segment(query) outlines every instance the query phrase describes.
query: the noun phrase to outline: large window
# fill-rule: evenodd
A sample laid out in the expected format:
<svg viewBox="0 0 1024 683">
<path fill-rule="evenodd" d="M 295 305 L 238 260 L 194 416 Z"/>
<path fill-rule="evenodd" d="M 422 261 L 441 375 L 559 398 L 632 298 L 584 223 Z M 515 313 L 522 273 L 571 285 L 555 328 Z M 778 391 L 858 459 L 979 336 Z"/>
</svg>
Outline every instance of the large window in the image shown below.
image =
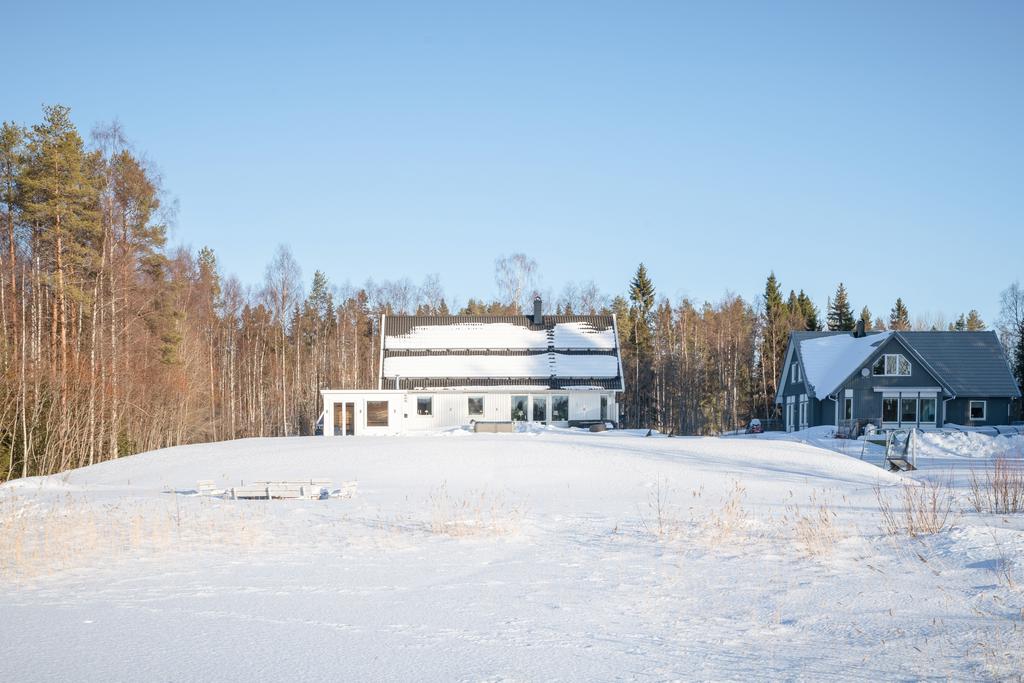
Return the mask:
<svg viewBox="0 0 1024 683">
<path fill-rule="evenodd" d="M 532 400 L 533 401 L 532 410 L 532 419 L 536 422 L 547 422 L 547 405 L 548 401 L 546 396 L 534 396 Z"/>
<path fill-rule="evenodd" d="M 468 409 L 468 414 L 473 417 L 478 416 L 483 416 L 484 412 L 484 397 L 480 396 L 476 396 L 474 397 L 468 397 L 467 401 Z"/>
<path fill-rule="evenodd" d="M 551 421 L 568 421 L 569 417 L 569 397 L 566 395 L 556 395 L 551 397 Z"/>
<path fill-rule="evenodd" d="M 388 427 L 388 401 L 367 401 L 366 406 L 367 427 Z"/>
<path fill-rule="evenodd" d="M 528 396 L 512 396 L 511 401 L 511 421 L 523 421 L 527 420 L 528 400 Z"/>
<path fill-rule="evenodd" d="M 432 415 L 432 397 L 428 396 L 424 397 L 417 397 L 417 415 L 426 416 Z"/>
<path fill-rule="evenodd" d="M 882 406 L 882 418 L 883 422 L 889 422 L 894 423 L 899 421 L 899 398 L 884 398 Z"/>
<path fill-rule="evenodd" d="M 969 402 L 969 416 L 971 421 L 986 421 L 987 405 L 986 401 L 980 400 L 973 400 Z"/>
<path fill-rule="evenodd" d="M 920 422 L 925 423 L 934 423 L 936 420 L 936 398 L 920 398 Z"/>
<path fill-rule="evenodd" d="M 917 398 L 901 398 L 901 421 L 905 423 L 917 423 Z"/>
<path fill-rule="evenodd" d="M 877 359 L 872 367 L 872 373 L 876 376 L 911 376 L 911 363 L 901 354 L 885 354 Z"/>
</svg>

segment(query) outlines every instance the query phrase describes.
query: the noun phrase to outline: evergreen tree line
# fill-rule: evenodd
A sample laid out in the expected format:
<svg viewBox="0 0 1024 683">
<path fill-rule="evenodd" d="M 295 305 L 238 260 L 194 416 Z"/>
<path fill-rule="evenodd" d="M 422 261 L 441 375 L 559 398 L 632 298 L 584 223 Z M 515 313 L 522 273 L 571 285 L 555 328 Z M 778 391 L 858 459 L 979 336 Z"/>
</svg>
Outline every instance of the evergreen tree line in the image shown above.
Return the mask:
<svg viewBox="0 0 1024 683">
<path fill-rule="evenodd" d="M 495 260 L 496 298 L 471 298 L 461 307 L 446 301 L 439 277 L 335 286 L 318 270 L 307 282 L 288 248 L 278 247 L 259 285 L 248 287 L 221 272 L 215 253 L 205 247 L 194 253 L 166 245 L 166 231 L 172 217 L 158 172 L 130 146 L 118 124 L 98 128 L 85 143 L 64 106 L 45 107 L 41 123 L 26 127 L 4 122 L 0 130 L 0 321 L 0 479 L 53 473 L 145 450 L 186 443 L 245 437 L 311 434 L 321 410 L 319 389 L 376 387 L 381 313 L 435 315 L 513 314 L 529 309 L 539 281 L 536 262 L 520 253 Z M 823 318 L 803 290 L 785 296 L 773 273 L 757 301 L 730 295 L 715 303 L 658 299 L 652 277 L 641 264 L 623 296 L 607 297 L 591 282 L 566 284 L 558 297 L 544 295 L 554 313 L 617 314 L 627 388 L 622 400 L 623 425 L 692 434 L 714 433 L 742 425 L 752 416 L 770 417 L 786 340 L 792 330 L 853 329 L 856 321 L 843 284 L 830 299 Z M 1004 292 L 999 331 L 1013 354 L 1018 378 L 1024 374 L 1024 299 L 1017 284 Z M 904 330 L 912 325 L 905 304 L 896 300 L 887 327 Z M 959 317 L 951 329 L 984 329 L 974 310 Z M 863 308 L 860 316 L 871 329 L 887 326 Z"/>
</svg>

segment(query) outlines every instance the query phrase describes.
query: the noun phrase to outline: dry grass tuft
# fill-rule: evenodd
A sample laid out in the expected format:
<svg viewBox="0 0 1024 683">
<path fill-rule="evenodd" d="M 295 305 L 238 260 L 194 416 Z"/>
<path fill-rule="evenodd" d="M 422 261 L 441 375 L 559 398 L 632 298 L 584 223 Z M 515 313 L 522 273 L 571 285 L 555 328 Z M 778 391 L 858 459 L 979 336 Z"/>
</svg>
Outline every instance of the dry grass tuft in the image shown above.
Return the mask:
<svg viewBox="0 0 1024 683">
<path fill-rule="evenodd" d="M 814 490 L 805 509 L 793 503 L 787 505 L 783 521 L 788 526 L 792 528 L 797 545 L 807 555 L 813 557 L 826 557 L 832 554 L 836 545 L 841 538 L 841 534 L 836 522 L 838 516 L 825 492 L 819 493 Z"/>
<path fill-rule="evenodd" d="M 1005 514 L 1024 512 L 1024 461 L 1001 456 L 993 459 L 980 473 L 972 468 L 970 476 L 970 486 L 969 499 L 978 512 Z"/>
<path fill-rule="evenodd" d="M 712 546 L 718 546 L 737 537 L 748 527 L 750 516 L 743 505 L 746 494 L 746 488 L 738 481 L 734 481 L 732 487 L 726 495 L 721 508 L 717 510 L 712 510 L 704 521 L 703 530 L 706 541 Z"/>
<path fill-rule="evenodd" d="M 118 503 L 98 503 L 70 495 L 57 499 L 43 500 L 15 495 L 0 496 L 0 578 L 17 580 L 43 576 L 61 571 L 95 566 L 120 560 L 176 550 L 194 550 L 207 545 L 245 547 L 255 545 L 262 538 L 263 512 L 260 508 L 217 505 L 210 501 L 191 501 L 182 507 L 178 500 L 143 500 Z"/>
<path fill-rule="evenodd" d="M 901 484 L 895 503 L 889 494 L 889 490 L 876 485 L 874 489 L 880 512 L 883 531 L 889 535 L 908 535 L 912 537 L 938 533 L 942 531 L 952 524 L 956 515 L 954 511 L 955 496 L 950 475 L 942 478 Z"/>
<path fill-rule="evenodd" d="M 456 537 L 475 536 L 496 536 L 514 534 L 520 529 L 523 511 L 520 505 L 508 501 L 503 495 L 490 492 L 486 488 L 478 491 L 471 491 L 462 497 L 454 497 L 448 492 L 447 484 L 443 483 L 430 494 L 431 516 L 429 528 L 432 533 Z"/>
</svg>

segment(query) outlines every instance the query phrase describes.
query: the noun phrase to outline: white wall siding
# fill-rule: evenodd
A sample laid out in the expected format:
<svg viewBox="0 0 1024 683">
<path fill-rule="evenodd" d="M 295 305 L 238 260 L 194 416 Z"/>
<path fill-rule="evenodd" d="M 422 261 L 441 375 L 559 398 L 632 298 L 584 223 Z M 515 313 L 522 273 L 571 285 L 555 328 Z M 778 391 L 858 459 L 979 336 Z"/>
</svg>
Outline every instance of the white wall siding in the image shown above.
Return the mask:
<svg viewBox="0 0 1024 683">
<path fill-rule="evenodd" d="M 355 434 L 395 434 L 404 431 L 421 431 L 468 425 L 473 421 L 511 421 L 512 396 L 546 397 L 549 417 L 552 396 L 569 396 L 569 420 L 601 420 L 601 398 L 606 396 L 608 403 L 607 419 L 617 421 L 618 409 L 615 392 L 587 391 L 567 391 L 533 392 L 527 390 L 502 393 L 459 391 L 430 392 L 365 390 L 361 391 L 324 391 L 324 435 L 335 435 L 334 410 L 336 404 L 353 404 Z M 366 420 L 366 405 L 368 401 L 388 401 L 388 427 L 368 427 Z M 484 414 L 470 416 L 468 400 L 472 397 L 484 397 Z M 428 396 L 431 400 L 431 415 L 418 415 L 418 400 Z M 533 421 L 532 401 L 527 401 L 527 421 Z M 564 421 L 553 424 L 566 425 Z"/>
</svg>

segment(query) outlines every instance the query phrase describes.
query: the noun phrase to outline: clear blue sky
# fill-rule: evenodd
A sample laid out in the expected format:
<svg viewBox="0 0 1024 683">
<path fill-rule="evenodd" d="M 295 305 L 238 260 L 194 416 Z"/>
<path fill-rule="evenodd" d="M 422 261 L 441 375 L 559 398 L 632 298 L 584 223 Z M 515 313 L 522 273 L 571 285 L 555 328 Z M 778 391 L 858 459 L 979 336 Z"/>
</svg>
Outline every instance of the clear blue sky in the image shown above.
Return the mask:
<svg viewBox="0 0 1024 683">
<path fill-rule="evenodd" d="M 718 299 L 727 289 L 753 298 L 773 268 L 786 289 L 803 287 L 821 307 L 840 279 L 846 282 L 854 304 L 885 315 L 898 294 L 915 314 L 979 309 L 991 324 L 1001 288 L 1024 275 L 1024 2 L 629 2 L 305 3 L 74 3 L 64 6 L 7 0 L 3 10 L 6 68 L 0 89 L 0 118 L 34 123 L 44 102 L 68 104 L 81 130 L 118 117 L 139 149 L 156 161 L 180 207 L 172 241 L 214 247 L 225 270 L 256 283 L 278 242 L 290 243 L 308 279 L 319 268 L 338 283 L 439 273 L 449 296 L 493 294 L 493 259 L 520 250 L 538 260 L 546 286 L 557 292 L 566 280 L 595 280 L 606 292 L 622 291 L 639 260 L 645 261 L 661 294 Z"/>
</svg>

